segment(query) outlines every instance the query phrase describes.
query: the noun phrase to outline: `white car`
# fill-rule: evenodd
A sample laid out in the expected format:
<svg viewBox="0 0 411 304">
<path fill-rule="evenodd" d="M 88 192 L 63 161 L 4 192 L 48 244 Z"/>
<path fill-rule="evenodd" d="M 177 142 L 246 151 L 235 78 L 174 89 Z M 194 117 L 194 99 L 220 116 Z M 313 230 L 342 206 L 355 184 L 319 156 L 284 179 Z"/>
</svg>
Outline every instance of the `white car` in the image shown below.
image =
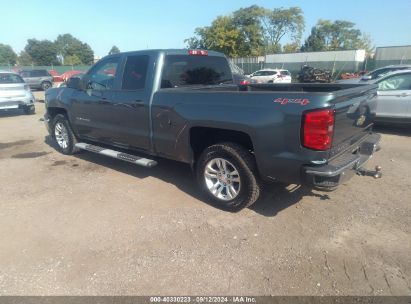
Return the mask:
<svg viewBox="0 0 411 304">
<path fill-rule="evenodd" d="M 6 71 L 4 72 L 0 71 L 0 110 L 15 109 L 23 109 L 26 114 L 35 114 L 35 98 L 30 90 L 30 88 L 25 82 L 22 77 L 15 73 Z"/>
<path fill-rule="evenodd" d="M 259 70 L 249 75 L 250 78 L 252 83 L 291 83 L 292 81 L 291 73 L 287 70 L 283 69 L 262 69 L 264 70 Z"/>
</svg>

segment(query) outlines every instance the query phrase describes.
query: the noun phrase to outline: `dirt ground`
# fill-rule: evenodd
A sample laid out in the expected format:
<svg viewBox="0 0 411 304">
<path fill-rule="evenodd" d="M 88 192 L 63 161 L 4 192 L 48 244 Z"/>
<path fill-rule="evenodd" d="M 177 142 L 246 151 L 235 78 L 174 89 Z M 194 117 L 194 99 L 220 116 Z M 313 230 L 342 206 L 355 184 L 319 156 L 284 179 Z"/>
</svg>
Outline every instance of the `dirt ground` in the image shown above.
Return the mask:
<svg viewBox="0 0 411 304">
<path fill-rule="evenodd" d="M 44 112 L 44 104 L 37 103 L 37 114 L 29 117 L 17 111 L 2 112 L 0 119 L 0 295 L 9 295 L 249 295 L 411 295 L 411 132 L 409 128 L 378 128 L 382 135 L 382 148 L 367 166 L 382 165 L 383 179 L 357 176 L 334 192 L 317 192 L 293 185 L 273 185 L 254 206 L 235 214 L 222 211 L 202 202 L 188 166 L 163 160 L 154 169 L 146 169 L 86 152 L 73 156 L 58 154 L 46 138 L 46 129 L 40 119 Z"/>
</svg>

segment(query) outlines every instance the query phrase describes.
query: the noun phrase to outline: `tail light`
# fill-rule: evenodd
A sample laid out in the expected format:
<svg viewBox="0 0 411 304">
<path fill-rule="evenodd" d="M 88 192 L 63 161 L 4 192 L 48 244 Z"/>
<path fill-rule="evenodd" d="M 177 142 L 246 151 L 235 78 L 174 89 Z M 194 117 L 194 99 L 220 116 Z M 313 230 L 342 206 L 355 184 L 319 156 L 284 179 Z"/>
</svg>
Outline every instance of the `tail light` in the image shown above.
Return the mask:
<svg viewBox="0 0 411 304">
<path fill-rule="evenodd" d="M 307 148 L 322 151 L 327 150 L 331 148 L 333 134 L 334 130 L 335 110 L 331 109 L 322 109 L 320 110 L 308 111 L 303 114 L 302 139 L 302 145 Z"/>
<path fill-rule="evenodd" d="M 188 50 L 188 54 L 190 55 L 199 56 L 208 56 L 208 51 L 204 50 L 190 50 L 192 49 Z"/>
<path fill-rule="evenodd" d="M 241 85 L 247 85 L 251 83 L 247 80 L 242 80 L 238 83 Z"/>
</svg>

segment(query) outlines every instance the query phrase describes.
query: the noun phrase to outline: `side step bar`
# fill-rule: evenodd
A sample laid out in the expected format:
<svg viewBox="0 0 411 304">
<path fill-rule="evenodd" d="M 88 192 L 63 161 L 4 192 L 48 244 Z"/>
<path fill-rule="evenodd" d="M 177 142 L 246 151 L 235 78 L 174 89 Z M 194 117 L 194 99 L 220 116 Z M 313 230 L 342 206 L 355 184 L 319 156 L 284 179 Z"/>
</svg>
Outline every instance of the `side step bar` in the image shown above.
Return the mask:
<svg viewBox="0 0 411 304">
<path fill-rule="evenodd" d="M 75 147 L 88 151 L 104 155 L 109 157 L 118 159 L 132 163 L 138 165 L 150 168 L 156 166 L 157 162 L 153 160 L 136 156 L 134 155 L 129 154 L 101 147 L 85 143 L 76 143 Z"/>
</svg>

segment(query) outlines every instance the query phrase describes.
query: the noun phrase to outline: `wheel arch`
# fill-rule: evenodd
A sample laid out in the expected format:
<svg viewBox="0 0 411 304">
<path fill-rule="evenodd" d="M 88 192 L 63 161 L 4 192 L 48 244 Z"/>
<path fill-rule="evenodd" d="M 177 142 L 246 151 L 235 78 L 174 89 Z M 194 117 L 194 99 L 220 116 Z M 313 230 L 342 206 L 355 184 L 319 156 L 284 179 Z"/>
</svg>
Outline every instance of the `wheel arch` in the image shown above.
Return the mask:
<svg viewBox="0 0 411 304">
<path fill-rule="evenodd" d="M 195 126 L 189 129 L 189 144 L 192 152 L 193 162 L 194 164 L 204 149 L 214 144 L 225 142 L 229 142 L 236 143 L 244 147 L 248 150 L 252 152 L 254 151 L 254 145 L 252 141 L 252 137 L 247 132 L 230 129 L 217 128 L 211 127 Z"/>
</svg>

